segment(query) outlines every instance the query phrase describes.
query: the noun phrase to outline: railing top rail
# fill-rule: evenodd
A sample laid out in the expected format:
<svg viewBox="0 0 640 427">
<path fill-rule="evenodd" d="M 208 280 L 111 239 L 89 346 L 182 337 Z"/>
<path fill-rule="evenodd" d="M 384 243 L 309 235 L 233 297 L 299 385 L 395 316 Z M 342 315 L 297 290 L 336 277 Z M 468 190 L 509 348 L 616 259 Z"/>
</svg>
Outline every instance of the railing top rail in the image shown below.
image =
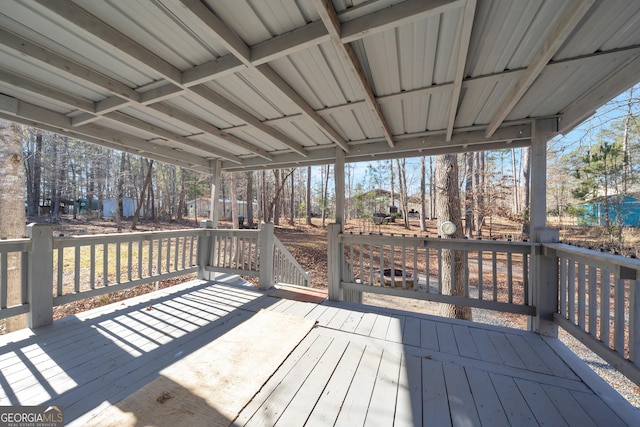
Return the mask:
<svg viewBox="0 0 640 427">
<path fill-rule="evenodd" d="M 543 247 L 555 250 L 558 254 L 570 257 L 572 256 L 576 256 L 599 263 L 606 262 L 618 266 L 624 267 L 635 270 L 640 270 L 640 260 L 635 258 L 630 258 L 613 254 L 600 252 L 592 249 L 582 248 L 561 243 L 543 243 Z"/>
<path fill-rule="evenodd" d="M 27 238 L 16 238 L 12 239 L 0 239 L 0 252 L 10 252 L 27 251 L 31 250 L 31 239 Z"/>
<path fill-rule="evenodd" d="M 403 235 L 367 234 L 360 234 L 342 233 L 338 236 L 343 243 L 367 243 L 374 244 L 383 242 L 383 243 L 399 245 L 411 245 L 416 244 L 420 246 L 437 247 L 448 249 L 500 251 L 509 252 L 529 252 L 531 248 L 541 245 L 535 242 L 519 242 L 498 240 L 466 239 L 448 239 Z"/>
<path fill-rule="evenodd" d="M 212 235 L 228 237 L 256 237 L 260 234 L 260 230 L 250 229 L 201 229 L 205 230 L 208 235 Z"/>
<path fill-rule="evenodd" d="M 186 236 L 196 236 L 205 233 L 206 229 L 196 228 L 191 229 L 185 229 L 165 231 L 156 231 L 104 234 L 66 236 L 53 237 L 53 249 L 57 249 L 63 247 L 72 247 L 82 245 L 109 243 L 114 243 L 143 240 L 153 240 L 163 238 Z"/>
</svg>

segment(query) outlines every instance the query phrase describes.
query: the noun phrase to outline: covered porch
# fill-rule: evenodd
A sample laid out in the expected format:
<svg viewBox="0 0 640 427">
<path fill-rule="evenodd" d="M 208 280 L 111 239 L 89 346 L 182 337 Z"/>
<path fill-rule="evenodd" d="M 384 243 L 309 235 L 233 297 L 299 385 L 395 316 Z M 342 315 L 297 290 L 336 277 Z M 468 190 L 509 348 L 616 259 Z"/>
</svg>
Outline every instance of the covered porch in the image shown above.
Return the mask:
<svg viewBox="0 0 640 427">
<path fill-rule="evenodd" d="M 216 1 L 182 0 L 120 2 L 13 0 L 0 4 L 0 118 L 211 174 L 213 203 L 219 199 L 221 171 L 235 172 L 335 164 L 336 223 L 328 228 L 328 301 L 314 303 L 277 297 L 276 284 L 308 286 L 309 276 L 273 234 L 273 225 L 264 223 L 259 230 L 218 230 L 216 207 L 201 229 L 54 238 L 48 226 L 29 225 L 25 238 L 0 241 L 0 318 L 27 313 L 30 328 L 1 337 L 0 401 L 4 405 L 46 404 L 64 406 L 69 422 L 105 424 L 119 413 L 141 414 L 120 408 L 162 409 L 181 401 L 192 416 L 215 413 L 227 424 L 441 425 L 638 424 L 639 414 L 554 338 L 561 326 L 635 382 L 640 384 L 640 261 L 569 247 L 546 224 L 546 149 L 549 138 L 571 130 L 607 101 L 639 81 L 640 69 L 640 5 L 635 1 L 552 0 L 358 1 Z M 343 232 L 345 166 L 348 162 L 511 148 L 531 147 L 531 242 L 522 243 L 405 236 L 350 235 Z M 185 394 L 194 398 L 185 402 L 162 392 L 144 405 L 139 394 L 173 370 L 200 369 L 207 363 L 189 363 L 204 350 L 223 344 L 230 353 L 267 340 L 250 336 L 229 347 L 238 332 L 262 310 L 292 315 L 268 329 L 287 335 L 286 325 L 313 324 L 248 394 L 246 402 L 230 414 L 201 395 L 224 374 Z M 369 292 L 529 315 L 529 331 L 520 331 L 362 305 L 362 294 Z M 199 281 L 53 322 L 53 306 L 190 273 L 197 273 Z M 466 285 L 463 296 L 443 293 L 442 260 L 445 251 L 462 251 Z M 15 265 L 20 265 L 21 302 L 7 305 L 8 275 Z M 219 359 L 215 367 L 252 371 L 253 366 Z M 251 288 L 237 277 L 255 277 Z M 228 394 L 242 389 L 229 381 Z M 230 275 L 234 283 L 222 282 L 220 275 Z"/>
<path fill-rule="evenodd" d="M 0 337 L 2 405 L 62 405 L 68 425 L 123 425 L 161 425 L 199 413 L 201 417 L 220 421 L 219 425 L 532 425 L 636 425 L 639 413 L 555 339 L 524 331 L 344 302 L 305 302 L 299 288 L 287 287 L 289 300 L 280 297 L 273 290 L 259 291 L 231 274 L 214 281 L 194 281 L 90 311 L 35 330 L 25 330 Z M 267 364 L 265 355 L 252 352 L 256 345 L 245 346 L 251 357 L 224 360 L 238 376 L 231 376 L 228 387 L 247 388 L 242 372 L 247 370 L 266 379 L 242 395 L 249 397 L 235 408 L 216 406 L 216 375 L 226 370 L 216 352 L 216 342 L 257 316 L 261 309 L 288 315 L 270 321 L 268 328 L 287 334 L 292 323 L 310 319 L 314 325 L 277 363 Z M 210 376 L 197 387 L 190 383 L 153 385 L 169 376 L 172 368 L 183 375 L 196 368 Z M 237 398 L 239 391 L 221 390 Z M 201 363 L 194 367 L 194 357 Z"/>
</svg>

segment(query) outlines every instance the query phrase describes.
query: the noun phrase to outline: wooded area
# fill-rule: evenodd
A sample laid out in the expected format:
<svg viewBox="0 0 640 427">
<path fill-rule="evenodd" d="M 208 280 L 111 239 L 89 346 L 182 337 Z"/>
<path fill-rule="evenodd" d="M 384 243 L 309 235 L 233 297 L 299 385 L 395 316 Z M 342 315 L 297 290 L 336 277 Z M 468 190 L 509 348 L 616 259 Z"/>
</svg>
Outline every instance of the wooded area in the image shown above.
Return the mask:
<svg viewBox="0 0 640 427">
<path fill-rule="evenodd" d="M 29 217 L 47 215 L 54 221 L 61 214 L 95 216 L 113 216 L 116 221 L 125 214 L 137 219 L 170 221 L 200 214 L 188 209 L 188 202 L 210 197 L 210 178 L 206 175 L 123 152 L 116 151 L 33 128 L 23 128 L 23 143 L 26 184 L 26 210 Z M 606 205 L 612 202 L 609 195 L 638 193 L 638 91 L 632 90 L 608 104 L 597 117 L 588 122 L 582 134 L 570 141 L 565 138 L 557 138 L 549 143 L 548 204 L 550 213 L 562 220 L 581 218 L 581 204 L 602 196 Z M 236 200 L 246 202 L 245 224 L 254 225 L 261 221 L 286 222 L 293 225 L 297 221 L 308 221 L 313 216 L 321 217 L 323 226 L 334 214 L 333 165 L 223 174 L 220 195 L 223 217 L 239 220 Z M 419 218 L 422 231 L 426 219 L 436 218 L 436 183 L 439 172 L 432 156 L 418 159 L 401 159 L 369 162 L 364 168 L 361 164 L 346 164 L 345 217 L 361 221 L 364 229 L 376 216 L 401 221 L 408 227 L 408 218 Z M 460 205 L 463 213 L 461 225 L 467 238 L 478 236 L 493 216 L 507 217 L 522 223 L 525 231 L 528 217 L 530 165 L 528 147 L 487 152 L 471 152 L 456 156 Z M 137 210 L 134 215 L 124 212 L 123 202 L 130 198 Z M 104 212 L 106 199 L 115 199 L 118 208 L 113 212 Z M 607 213 L 604 225 L 613 231 L 615 225 Z"/>
</svg>

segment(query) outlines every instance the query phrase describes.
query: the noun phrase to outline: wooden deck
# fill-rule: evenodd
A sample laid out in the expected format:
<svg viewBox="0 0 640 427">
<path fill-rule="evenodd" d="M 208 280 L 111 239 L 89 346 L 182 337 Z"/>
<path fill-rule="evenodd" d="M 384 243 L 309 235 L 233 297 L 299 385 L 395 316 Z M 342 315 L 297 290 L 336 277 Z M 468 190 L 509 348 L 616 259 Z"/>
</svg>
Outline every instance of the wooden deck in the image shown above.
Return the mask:
<svg viewBox="0 0 640 427">
<path fill-rule="evenodd" d="M 391 426 L 561 425 L 592 426 L 640 425 L 640 414 L 575 357 L 558 341 L 526 332 L 405 312 L 344 303 L 314 303 L 278 298 L 239 284 L 194 281 L 67 318 L 35 331 L 21 331 L 0 337 L 0 405 L 63 405 L 67 425 L 87 425 L 90 418 L 159 377 L 159 372 L 219 337 L 263 309 L 314 319 L 318 325 L 305 337 L 231 423 L 235 425 L 340 426 L 372 425 Z"/>
</svg>

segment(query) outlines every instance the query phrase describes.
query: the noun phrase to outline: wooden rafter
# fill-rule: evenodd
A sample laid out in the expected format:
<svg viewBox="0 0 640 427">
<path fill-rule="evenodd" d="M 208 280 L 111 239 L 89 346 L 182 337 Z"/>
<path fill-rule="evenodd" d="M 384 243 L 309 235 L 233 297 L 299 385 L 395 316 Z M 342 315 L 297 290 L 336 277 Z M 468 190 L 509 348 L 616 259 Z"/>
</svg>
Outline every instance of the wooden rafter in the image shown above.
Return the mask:
<svg viewBox="0 0 640 427">
<path fill-rule="evenodd" d="M 341 25 L 331 1 L 327 0 L 315 0 L 316 8 L 336 47 L 341 56 L 363 93 L 365 101 L 382 132 L 389 146 L 394 148 L 394 141 L 392 133 L 373 92 L 373 90 L 357 57 L 353 48 L 350 44 L 343 44 L 340 37 L 341 31 Z"/>
<path fill-rule="evenodd" d="M 595 0 L 573 0 L 572 2 L 543 41 L 540 48 L 536 53 L 530 63 L 525 73 L 519 80 L 507 96 L 488 125 L 486 132 L 486 136 L 491 136 L 498 128 L 535 81 L 554 55 L 573 31 L 591 7 Z"/>
</svg>

